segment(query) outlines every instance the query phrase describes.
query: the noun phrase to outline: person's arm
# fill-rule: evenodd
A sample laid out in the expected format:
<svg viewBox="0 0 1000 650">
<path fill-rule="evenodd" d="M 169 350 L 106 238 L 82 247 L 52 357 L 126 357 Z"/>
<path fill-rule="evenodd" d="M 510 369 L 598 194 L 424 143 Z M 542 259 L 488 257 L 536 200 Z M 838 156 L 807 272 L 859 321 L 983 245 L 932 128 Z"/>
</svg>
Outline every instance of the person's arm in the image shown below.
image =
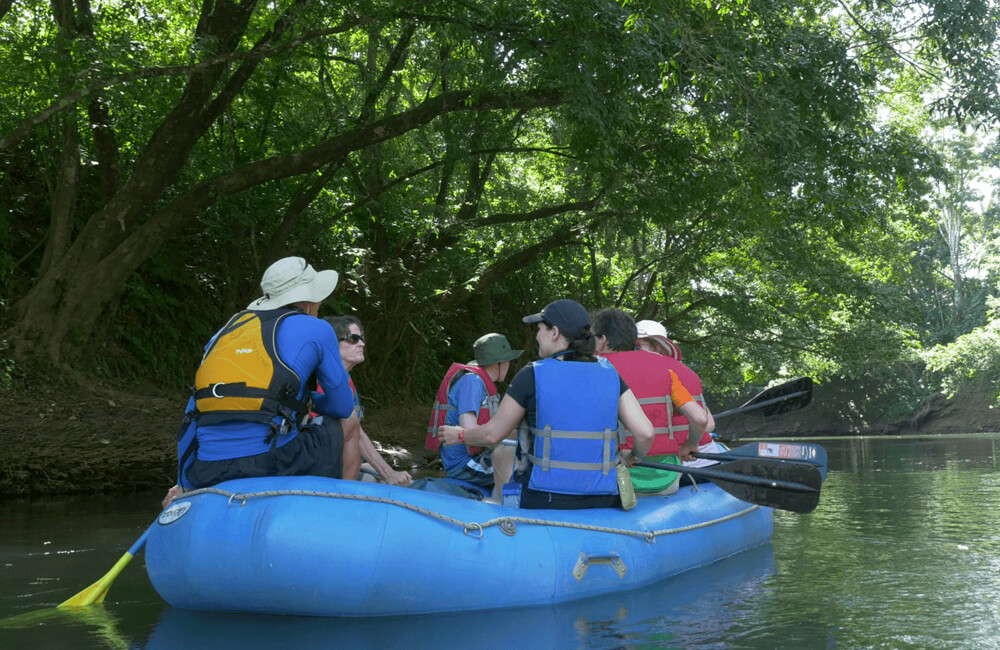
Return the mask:
<svg viewBox="0 0 1000 650">
<path fill-rule="evenodd" d="M 475 428 L 478 424 L 478 418 L 480 407 L 487 394 L 483 382 L 473 373 L 460 378 L 456 387 L 457 392 L 455 396 L 456 408 L 458 412 L 458 426 L 464 429 Z M 442 444 L 449 444 L 443 441 Z"/>
<path fill-rule="evenodd" d="M 412 484 L 412 476 L 407 472 L 400 472 L 393 469 L 377 450 L 369 437 L 358 422 L 355 426 L 352 421 L 357 419 L 357 415 L 353 413 L 350 418 L 342 421 L 343 427 L 358 426 L 360 452 L 363 458 L 370 463 L 386 482 L 393 485 L 406 486 Z"/>
<path fill-rule="evenodd" d="M 690 461 L 696 459 L 692 454 L 697 452 L 699 448 L 699 443 L 704 434 L 711 430 L 712 417 L 705 410 L 693 400 L 679 407 L 678 411 L 687 418 L 689 427 L 687 439 L 677 452 L 681 461 Z"/>
<path fill-rule="evenodd" d="M 630 458 L 631 463 L 640 461 L 651 449 L 654 438 L 653 427 L 635 396 L 630 389 L 620 395 L 619 402 L 619 418 L 633 436 L 633 446 Z"/>
<path fill-rule="evenodd" d="M 329 336 L 319 339 L 316 343 L 319 347 L 319 362 L 315 371 L 318 384 L 323 387 L 323 393 L 313 392 L 314 408 L 320 414 L 346 420 L 353 416 L 354 406 L 353 395 L 349 383 L 349 377 L 340 358 L 338 342 L 332 328 L 328 326 Z"/>
<path fill-rule="evenodd" d="M 478 424 L 478 414 L 470 412 L 466 412 L 459 415 L 459 426 L 465 429 L 475 428 Z"/>
<path fill-rule="evenodd" d="M 715 424 L 714 417 L 709 409 L 706 404 L 702 407 L 706 414 L 708 419 L 708 422 L 706 426 L 706 431 L 710 433 L 715 430 Z"/>
<path fill-rule="evenodd" d="M 698 451 L 699 443 L 705 432 L 710 431 L 714 428 L 714 421 L 704 408 L 695 402 L 690 393 L 674 371 L 670 369 L 671 387 L 671 397 L 675 410 L 688 419 L 688 434 L 685 441 L 678 450 L 678 455 L 681 461 L 690 461 L 695 459 L 692 454 Z"/>
<path fill-rule="evenodd" d="M 511 433 L 526 413 L 525 408 L 521 405 L 508 394 L 504 396 L 495 414 L 487 423 L 469 428 L 446 425 L 439 427 L 438 434 L 444 444 L 455 444 L 462 443 L 475 446 L 493 446 L 498 444 Z"/>
</svg>

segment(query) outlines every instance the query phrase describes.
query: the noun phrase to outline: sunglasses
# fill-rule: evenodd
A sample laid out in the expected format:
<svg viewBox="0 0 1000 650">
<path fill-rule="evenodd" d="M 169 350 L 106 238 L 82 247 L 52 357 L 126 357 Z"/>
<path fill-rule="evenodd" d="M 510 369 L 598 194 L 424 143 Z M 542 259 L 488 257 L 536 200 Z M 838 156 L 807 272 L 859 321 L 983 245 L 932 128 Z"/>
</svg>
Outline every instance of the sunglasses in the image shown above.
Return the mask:
<svg viewBox="0 0 1000 650">
<path fill-rule="evenodd" d="M 364 341 L 364 336 L 360 334 L 353 333 L 337 339 L 340 341 L 349 342 L 352 344 L 357 344 Z"/>
</svg>

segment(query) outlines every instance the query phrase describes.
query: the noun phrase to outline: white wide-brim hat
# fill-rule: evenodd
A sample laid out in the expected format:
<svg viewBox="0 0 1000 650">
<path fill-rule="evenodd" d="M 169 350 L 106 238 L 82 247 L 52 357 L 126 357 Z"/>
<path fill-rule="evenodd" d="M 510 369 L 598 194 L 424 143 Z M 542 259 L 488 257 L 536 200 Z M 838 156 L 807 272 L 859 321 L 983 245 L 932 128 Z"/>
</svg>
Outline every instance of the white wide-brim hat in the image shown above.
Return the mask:
<svg viewBox="0 0 1000 650">
<path fill-rule="evenodd" d="M 273 309 L 301 302 L 321 302 L 329 296 L 337 286 L 339 275 L 335 270 L 326 270 L 318 272 L 301 257 L 286 257 L 275 262 L 264 272 L 260 285 L 264 296 L 247 305 L 250 310 L 264 310 Z"/>
<path fill-rule="evenodd" d="M 661 323 L 650 320 L 643 320 L 636 323 L 638 338 L 650 338 L 655 340 L 661 344 L 667 352 L 667 355 L 679 361 L 681 360 L 681 352 L 677 344 L 670 340 L 666 329 Z"/>
</svg>

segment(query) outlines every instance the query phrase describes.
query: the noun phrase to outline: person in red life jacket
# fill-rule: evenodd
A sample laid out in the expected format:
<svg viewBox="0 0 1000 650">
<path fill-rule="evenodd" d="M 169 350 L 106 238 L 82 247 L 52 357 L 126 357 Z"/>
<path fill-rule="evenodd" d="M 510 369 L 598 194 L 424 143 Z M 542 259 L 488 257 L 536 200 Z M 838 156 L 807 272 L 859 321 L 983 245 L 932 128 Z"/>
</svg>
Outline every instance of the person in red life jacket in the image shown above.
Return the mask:
<svg viewBox="0 0 1000 650">
<path fill-rule="evenodd" d="M 709 453 L 721 453 L 727 450 L 712 438 L 711 433 L 715 428 L 714 419 L 702 393 L 702 384 L 699 376 L 692 369 L 682 362 L 682 353 L 677 343 L 670 339 L 664 326 L 656 321 L 642 320 L 637 323 L 638 347 L 661 355 L 667 358 L 672 368 L 709 416 L 708 431 L 700 438 L 698 451 Z M 702 459 L 694 459 L 683 462 L 684 466 L 703 467 L 717 464 L 717 461 Z M 680 481 L 684 482 L 692 480 L 689 475 L 684 475 Z"/>
<path fill-rule="evenodd" d="M 445 424 L 469 428 L 488 421 L 495 412 L 499 400 L 496 385 L 505 380 L 511 362 L 522 355 L 523 350 L 513 350 L 503 334 L 489 333 L 476 340 L 473 346 L 476 361 L 465 364 L 452 364 L 439 388 L 428 433 L 428 448 L 438 447 L 446 474 L 449 478 L 461 480 L 493 491 L 493 500 L 499 503 L 502 485 L 509 480 L 513 469 L 515 450 L 513 446 L 489 447 L 485 448 L 458 444 L 442 444 L 436 436 L 438 427 Z M 509 430 L 505 436 L 512 435 L 513 431 Z"/>
<path fill-rule="evenodd" d="M 357 429 L 359 436 L 360 454 L 389 485 L 409 486 L 412 482 L 412 476 L 406 471 L 400 472 L 391 467 L 375 447 L 370 438 L 361 426 L 360 421 L 363 417 L 363 411 L 353 378 L 349 378 L 349 384 L 352 392 L 354 411 L 348 420 L 340 420 L 344 430 Z M 366 346 L 362 324 L 355 316 L 336 316 L 323 319 L 331 324 L 338 338 L 341 359 L 345 369 L 349 375 L 353 368 L 364 361 Z M 320 385 L 317 390 L 322 390 Z"/>
<path fill-rule="evenodd" d="M 514 476 L 514 488 L 520 492 L 519 507 L 566 509 L 620 506 L 616 467 L 620 459 L 617 447 L 617 429 L 619 417 L 634 435 L 633 461 L 641 460 L 653 442 L 653 428 L 632 392 L 610 364 L 600 363 L 594 355 L 595 343 L 587 311 L 580 303 L 570 300 L 558 300 L 547 305 L 541 312 L 524 317 L 523 322 L 537 325 L 536 337 L 540 359 L 524 367 L 516 374 L 492 419 L 473 428 L 442 426 L 438 433 L 447 444 L 496 445 L 524 418 L 527 426 L 523 433 L 521 463 Z"/>
<path fill-rule="evenodd" d="M 350 417 L 353 406 L 349 378 L 341 361 L 337 337 L 329 324 L 318 318 L 319 304 L 335 290 L 339 275 L 333 270 L 318 272 L 301 257 L 286 257 L 267 267 L 260 284 L 264 295 L 237 314 L 209 341 L 195 379 L 195 391 L 178 435 L 179 481 L 168 497 L 184 489 L 206 487 L 235 478 L 288 475 L 357 476 L 360 460 L 358 436 L 342 431 L 338 419 Z M 336 420 L 336 425 L 320 429 L 303 424 L 311 401 L 316 412 Z M 313 374 L 326 390 L 325 394 L 312 393 L 306 386 Z"/>
<path fill-rule="evenodd" d="M 625 382 L 629 385 L 652 424 L 656 435 L 649 457 L 653 461 L 676 464 L 681 459 L 693 460 L 692 454 L 698 450 L 697 440 L 710 426 L 710 416 L 694 399 L 672 366 L 668 357 L 637 349 L 637 327 L 632 317 L 619 309 L 607 308 L 593 314 L 592 320 L 598 353 L 611 362 Z M 638 494 L 670 494 L 678 490 L 680 477 L 677 473 L 642 467 L 630 468 L 634 490 Z M 696 433 L 693 437 L 687 434 L 691 429 Z M 623 447 L 632 446 L 628 440 Z"/>
</svg>

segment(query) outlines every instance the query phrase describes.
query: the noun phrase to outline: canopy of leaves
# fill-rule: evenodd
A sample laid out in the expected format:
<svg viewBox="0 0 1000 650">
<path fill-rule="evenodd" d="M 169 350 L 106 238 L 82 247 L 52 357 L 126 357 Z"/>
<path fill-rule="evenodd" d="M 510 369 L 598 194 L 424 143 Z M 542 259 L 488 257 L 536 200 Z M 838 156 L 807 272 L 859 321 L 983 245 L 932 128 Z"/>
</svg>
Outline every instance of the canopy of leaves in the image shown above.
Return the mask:
<svg viewBox="0 0 1000 650">
<path fill-rule="evenodd" d="M 991 117 L 997 103 L 987 82 L 996 26 L 969 28 L 995 16 L 985 4 L 931 2 L 900 7 L 883 3 L 542 0 L 510 2 L 227 0 L 199 4 L 168 1 L 22 0 L 0 12 L 0 56 L 9 65 L 0 80 L 0 233 L 0 328 L 16 358 L 95 367 L 112 374 L 185 383 L 197 362 L 201 343 L 232 312 L 256 297 L 259 273 L 276 258 L 293 253 L 342 272 L 342 284 L 326 309 L 360 315 L 370 339 L 369 362 L 357 369 L 370 394 L 428 393 L 448 361 L 469 358 L 472 339 L 490 329 L 532 342 L 519 317 L 557 298 L 572 297 L 593 308 L 611 305 L 666 323 L 691 363 L 718 392 L 804 372 L 821 377 L 907 360 L 926 338 L 926 311 L 911 299 L 924 272 L 913 257 L 930 239 L 927 201 L 933 176 L 944 177 L 939 156 L 913 125 L 879 118 L 887 89 L 917 94 L 930 83 L 913 69 L 947 61 L 948 81 L 936 104 L 955 115 Z M 903 50 L 894 36 L 910 33 L 918 47 Z"/>
</svg>

